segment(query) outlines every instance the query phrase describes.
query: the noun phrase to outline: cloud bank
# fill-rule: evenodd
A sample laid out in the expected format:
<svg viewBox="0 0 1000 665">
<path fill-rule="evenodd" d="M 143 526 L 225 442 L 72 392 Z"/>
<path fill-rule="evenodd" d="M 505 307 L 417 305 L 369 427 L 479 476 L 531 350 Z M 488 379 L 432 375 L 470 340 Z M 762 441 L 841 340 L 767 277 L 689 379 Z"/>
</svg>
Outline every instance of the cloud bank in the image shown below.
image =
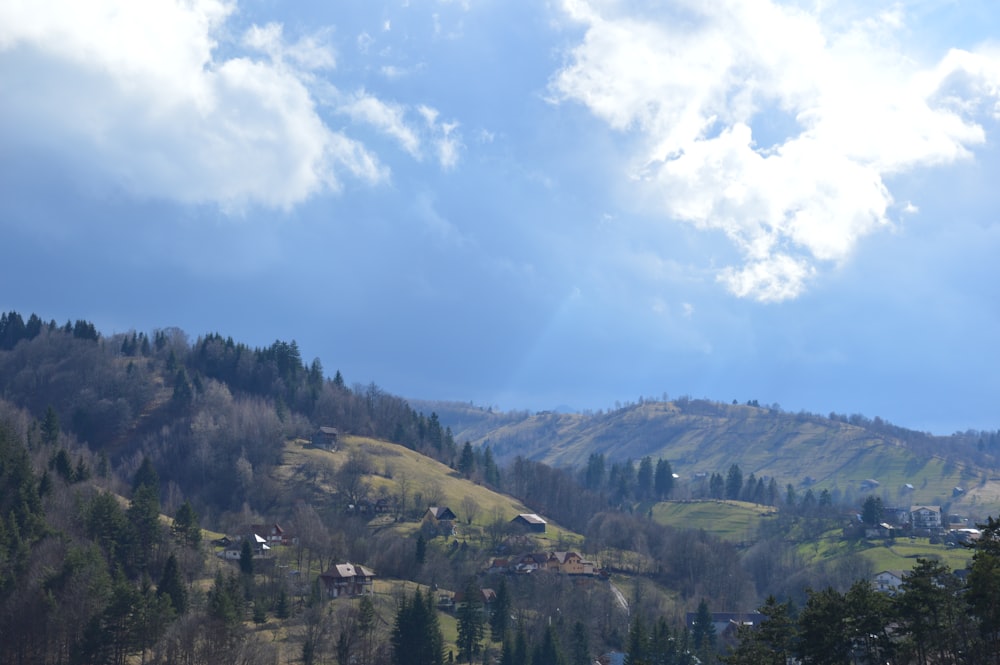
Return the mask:
<svg viewBox="0 0 1000 665">
<path fill-rule="evenodd" d="M 550 87 L 556 100 L 579 102 L 616 131 L 634 133 L 642 139 L 630 175 L 653 192 L 659 207 L 669 218 L 725 233 L 742 253 L 743 263 L 720 270 L 718 278 L 735 295 L 772 303 L 797 297 L 822 267 L 846 260 L 861 238 L 890 223 L 895 203 L 885 180 L 892 174 L 972 157 L 971 149 L 985 141 L 984 122 L 996 122 L 1000 87 L 1000 59 L 988 52 L 951 51 L 939 62 L 925 67 L 908 54 L 898 38 L 907 17 L 898 7 L 845 21 L 835 5 L 822 14 L 769 0 L 677 1 L 653 10 L 640 2 L 564 0 L 563 11 L 586 29 L 583 40 L 569 52 L 567 64 L 552 77 Z"/>
<path fill-rule="evenodd" d="M 320 76 L 336 67 L 336 59 L 323 31 L 289 42 L 280 24 L 254 25 L 239 35 L 232 35 L 236 4 L 214 0 L 151 0 L 139 3 L 123 0 L 25 2 L 14 0 L 0 4 L 0 84 L 5 101 L 0 110 L 0 138 L 34 149 L 43 148 L 62 155 L 133 195 L 196 204 L 207 203 L 238 210 L 249 204 L 288 209 L 318 192 L 340 190 L 347 179 L 374 184 L 388 178 L 388 169 L 369 147 L 343 130 L 332 130 L 321 116 L 319 99 L 333 87 Z M 399 107 L 364 93 L 344 94 L 333 92 L 344 108 L 337 109 L 393 137 L 411 155 L 419 152 L 418 132 L 403 123 Z M 456 156 L 441 160 L 444 167 L 453 167 Z"/>
</svg>

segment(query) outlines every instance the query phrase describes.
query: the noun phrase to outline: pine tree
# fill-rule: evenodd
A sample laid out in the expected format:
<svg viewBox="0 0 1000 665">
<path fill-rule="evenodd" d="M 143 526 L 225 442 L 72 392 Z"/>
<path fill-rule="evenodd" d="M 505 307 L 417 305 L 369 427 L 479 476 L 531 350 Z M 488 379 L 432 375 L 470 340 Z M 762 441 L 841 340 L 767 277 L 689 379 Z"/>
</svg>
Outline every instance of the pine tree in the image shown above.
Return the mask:
<svg viewBox="0 0 1000 665">
<path fill-rule="evenodd" d="M 253 551 L 249 538 L 245 538 L 242 543 L 239 562 L 240 572 L 247 577 L 252 577 L 254 573 Z"/>
<path fill-rule="evenodd" d="M 658 499 L 669 499 L 672 493 L 674 481 L 672 468 L 668 460 L 658 459 L 654 475 L 654 491 Z"/>
<path fill-rule="evenodd" d="M 147 486 L 155 489 L 158 496 L 159 490 L 159 477 L 151 461 L 148 457 L 144 457 L 134 477 L 132 487 L 133 493 L 143 486 Z"/>
<path fill-rule="evenodd" d="M 275 616 L 279 619 L 286 619 L 290 617 L 290 605 L 288 595 L 286 590 L 282 587 L 275 605 Z"/>
<path fill-rule="evenodd" d="M 726 499 L 738 500 L 743 486 L 743 477 L 739 466 L 733 463 L 728 472 L 725 485 Z"/>
<path fill-rule="evenodd" d="M 698 606 L 697 613 L 694 623 L 691 630 L 693 647 L 703 662 L 707 662 L 709 655 L 714 653 L 716 644 L 716 633 L 712 615 L 710 611 L 706 600 L 702 599 Z"/>
<path fill-rule="evenodd" d="M 499 641 L 503 640 L 507 632 L 509 620 L 511 601 L 505 578 L 501 577 L 499 584 L 496 590 L 496 595 L 490 617 L 490 635 L 492 641 Z"/>
<path fill-rule="evenodd" d="M 199 524 L 199 517 L 187 499 L 183 504 L 179 507 L 176 514 L 171 528 L 175 536 L 191 547 L 197 547 L 201 541 L 201 530 Z"/>
<path fill-rule="evenodd" d="M 175 555 L 171 553 L 164 567 L 164 570 L 157 588 L 157 594 L 168 597 L 174 610 L 177 615 L 183 614 L 187 608 L 187 591 L 185 586 L 181 577 L 179 566 Z"/>
<path fill-rule="evenodd" d="M 637 497 L 641 500 L 647 499 L 652 494 L 653 488 L 654 468 L 651 456 L 646 456 L 641 459 L 636 477 L 637 487 L 636 491 Z"/>
<path fill-rule="evenodd" d="M 47 445 L 53 445 L 57 442 L 60 430 L 59 418 L 53 406 L 48 405 L 41 427 L 42 435 L 42 441 Z"/>
<path fill-rule="evenodd" d="M 553 627 L 549 624 L 547 625 L 540 643 L 534 648 L 530 665 L 563 665 L 563 659 Z"/>
<path fill-rule="evenodd" d="M 396 617 L 391 639 L 393 651 L 392 665 L 443 665 L 443 638 L 431 595 L 424 596 L 418 589 L 412 598 L 404 598 L 401 602 Z"/>
<path fill-rule="evenodd" d="M 424 565 L 426 558 L 426 539 L 422 533 L 418 533 L 415 551 L 415 560 L 418 565 Z"/>
<path fill-rule="evenodd" d="M 460 473 L 467 478 L 469 478 L 475 470 L 475 456 L 469 441 L 465 441 L 459 460 L 458 469 Z"/>
<path fill-rule="evenodd" d="M 162 540 L 159 507 L 158 489 L 151 485 L 142 484 L 134 493 L 126 514 L 130 535 L 128 551 L 129 555 L 128 559 L 134 570 L 141 572 L 147 571 L 148 565 Z"/>
<path fill-rule="evenodd" d="M 483 623 L 482 604 L 480 600 L 481 590 L 476 586 L 474 578 L 470 578 L 464 589 L 464 602 L 457 612 L 457 629 L 458 633 L 457 644 L 459 651 L 459 659 L 471 662 L 473 657 L 478 653 L 480 644 L 483 634 Z"/>
<path fill-rule="evenodd" d="M 590 655 L 589 642 L 587 631 L 585 625 L 580 621 L 576 621 L 573 626 L 571 636 L 571 652 L 569 665 L 590 665 L 593 661 Z"/>
</svg>

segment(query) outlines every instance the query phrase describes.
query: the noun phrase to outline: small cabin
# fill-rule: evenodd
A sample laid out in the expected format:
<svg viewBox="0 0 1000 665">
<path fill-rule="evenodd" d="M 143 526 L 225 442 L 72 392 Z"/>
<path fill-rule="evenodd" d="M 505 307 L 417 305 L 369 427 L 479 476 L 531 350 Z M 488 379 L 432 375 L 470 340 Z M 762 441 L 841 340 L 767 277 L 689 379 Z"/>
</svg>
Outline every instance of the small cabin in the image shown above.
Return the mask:
<svg viewBox="0 0 1000 665">
<path fill-rule="evenodd" d="M 317 447 L 332 451 L 337 450 L 338 444 L 338 431 L 335 427 L 322 426 L 317 429 L 312 438 L 312 444 Z"/>
</svg>

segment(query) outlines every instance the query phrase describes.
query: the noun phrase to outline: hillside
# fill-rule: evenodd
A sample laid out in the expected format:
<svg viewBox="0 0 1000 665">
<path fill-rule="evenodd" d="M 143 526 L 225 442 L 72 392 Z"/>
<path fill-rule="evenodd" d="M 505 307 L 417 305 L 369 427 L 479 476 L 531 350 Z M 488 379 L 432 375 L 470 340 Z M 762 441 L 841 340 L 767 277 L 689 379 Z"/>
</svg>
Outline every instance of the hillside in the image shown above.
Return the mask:
<svg viewBox="0 0 1000 665">
<path fill-rule="evenodd" d="M 214 333 L 191 341 L 179 329 L 103 336 L 84 320 L 63 326 L 11 313 L 0 317 L 0 631 L 20 637 L 0 649 L 3 662 L 67 662 L 68 655 L 89 648 L 96 663 L 108 649 L 151 663 L 179 662 L 176 653 L 189 653 L 192 662 L 346 662 L 387 663 L 392 626 L 416 589 L 439 606 L 445 645 L 461 652 L 461 618 L 452 594 L 509 590 L 509 610 L 490 617 L 516 617 L 523 628 L 489 626 L 492 639 L 482 638 L 483 662 L 494 662 L 517 641 L 538 649 L 548 641 L 582 646 L 577 662 L 593 662 L 592 650 L 624 649 L 632 617 L 657 626 L 665 641 L 688 639 L 681 616 L 709 598 L 715 611 L 748 611 L 771 595 L 804 603 L 810 587 L 846 590 L 854 581 L 870 579 L 876 566 L 906 569 L 925 556 L 964 566 L 968 559 L 941 540 L 913 532 L 885 543 L 857 528 L 854 512 L 864 497 L 876 493 L 886 504 L 935 503 L 978 520 L 999 507 L 995 476 L 996 432 L 934 437 L 858 416 L 786 414 L 781 409 L 693 400 L 646 401 L 595 414 L 502 413 L 467 405 L 402 400 L 373 384 L 348 386 L 339 371 L 328 379 L 319 361 L 303 363 L 294 340 L 254 349 Z M 319 573 L 349 561 L 376 571 L 373 606 L 335 594 Z M 290 537 L 269 552 L 250 550 L 249 525 L 281 525 Z M 518 512 L 538 513 L 549 520 L 544 535 L 510 524 Z M 119 613 L 154 617 L 164 633 L 120 621 Z M 242 544 L 239 560 L 218 558 L 223 534 Z M 428 506 L 448 506 L 455 516 L 424 520 Z M 257 654 L 244 661 L 237 644 Z"/>
<path fill-rule="evenodd" d="M 345 436 L 336 451 L 332 452 L 315 447 L 301 439 L 286 442 L 280 464 L 272 472 L 281 485 L 280 498 L 272 510 L 278 514 L 293 514 L 295 502 L 306 501 L 322 514 L 343 512 L 344 480 L 340 475 L 347 465 L 362 459 L 362 470 L 358 478 L 361 487 L 354 490 L 371 499 L 384 498 L 399 508 L 398 513 L 412 516 L 410 521 L 388 523 L 404 536 L 416 532 L 422 512 L 430 505 L 451 507 L 459 519 L 458 533 L 464 537 L 481 536 L 484 529 L 497 519 L 507 523 L 517 515 L 533 511 L 516 499 L 464 478 L 459 473 L 440 462 L 400 445 L 367 437 Z M 539 546 L 543 548 L 548 541 L 569 540 L 579 543 L 583 538 L 549 519 L 547 531 Z"/>
<path fill-rule="evenodd" d="M 559 467 L 583 468 L 591 454 L 602 454 L 612 461 L 638 460 L 647 456 L 667 459 L 680 478 L 692 482 L 702 474 L 723 473 L 735 462 L 747 474 L 776 479 L 781 487 L 828 489 L 843 502 L 857 501 L 869 493 L 879 494 L 888 504 L 950 504 L 952 510 L 981 518 L 1000 510 L 1000 476 L 996 461 L 997 443 L 995 434 L 972 433 L 940 438 L 857 416 L 832 418 L 808 414 L 792 414 L 771 408 L 685 399 L 668 402 L 648 401 L 597 414 L 528 413 L 524 412 L 500 413 L 466 404 L 412 402 L 417 408 L 435 411 L 459 441 L 469 440 L 476 445 L 489 445 L 497 459 L 507 461 L 519 456 Z M 956 486 L 966 491 L 955 496 Z"/>
</svg>

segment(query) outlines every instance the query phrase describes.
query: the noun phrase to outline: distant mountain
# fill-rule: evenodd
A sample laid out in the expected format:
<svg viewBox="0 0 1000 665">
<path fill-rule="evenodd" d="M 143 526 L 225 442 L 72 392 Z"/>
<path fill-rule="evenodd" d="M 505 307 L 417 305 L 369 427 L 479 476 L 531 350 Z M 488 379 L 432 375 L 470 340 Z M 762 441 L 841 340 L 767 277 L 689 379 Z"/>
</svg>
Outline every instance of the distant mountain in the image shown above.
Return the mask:
<svg viewBox="0 0 1000 665">
<path fill-rule="evenodd" d="M 776 479 L 783 489 L 788 483 L 800 491 L 812 487 L 828 489 L 843 501 L 877 493 L 891 505 L 922 503 L 950 505 L 952 510 L 981 516 L 1000 507 L 1000 473 L 997 469 L 1000 443 L 996 432 L 970 432 L 942 437 L 897 427 L 875 418 L 789 413 L 765 407 L 682 399 L 668 402 L 648 401 L 597 414 L 499 412 L 461 403 L 409 401 L 413 409 L 436 413 L 444 426 L 450 427 L 456 441 L 490 446 L 497 460 L 505 463 L 518 456 L 554 466 L 584 468 L 591 455 L 600 454 L 610 461 L 638 461 L 645 456 L 667 459 L 680 478 L 692 484 L 713 473 L 725 474 L 732 464 L 738 464 L 743 474 Z"/>
</svg>

